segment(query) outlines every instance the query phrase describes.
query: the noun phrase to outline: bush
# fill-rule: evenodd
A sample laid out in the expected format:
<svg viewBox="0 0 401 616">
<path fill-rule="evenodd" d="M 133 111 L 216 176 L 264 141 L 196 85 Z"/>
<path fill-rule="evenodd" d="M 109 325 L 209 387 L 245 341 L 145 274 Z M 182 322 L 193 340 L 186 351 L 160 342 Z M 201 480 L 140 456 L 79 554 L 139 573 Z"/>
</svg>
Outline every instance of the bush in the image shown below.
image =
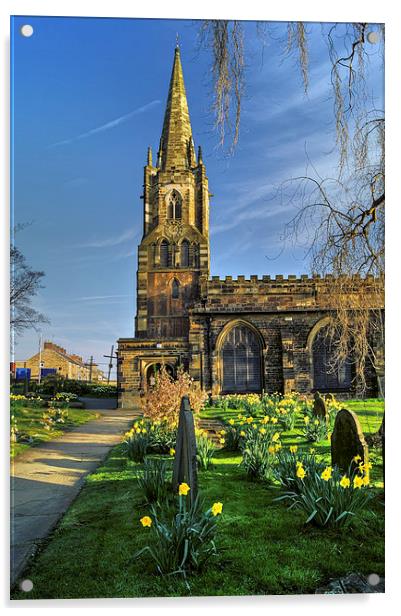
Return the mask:
<svg viewBox="0 0 401 616">
<path fill-rule="evenodd" d="M 58 424 L 64 424 L 68 418 L 68 410 L 59 408 L 51 407 L 47 412 L 43 413 L 42 420 L 41 422 L 45 429 L 49 430 Z"/>
<path fill-rule="evenodd" d="M 202 470 L 207 470 L 211 465 L 211 460 L 215 453 L 216 449 L 212 440 L 202 433 L 196 436 L 197 448 L 197 455 L 198 467 Z"/>
<path fill-rule="evenodd" d="M 303 467 L 308 468 L 311 473 L 316 472 L 320 474 L 325 467 L 325 463 L 317 460 L 313 452 L 309 453 L 302 452 L 297 456 L 297 446 L 291 446 L 290 450 L 286 449 L 282 449 L 277 453 L 273 470 L 274 477 L 278 480 L 283 488 L 299 493 L 303 490 L 304 484 L 301 478 L 297 476 L 297 472 L 299 464 Z"/>
<path fill-rule="evenodd" d="M 175 446 L 177 435 L 177 431 L 176 427 L 172 427 L 167 421 L 154 421 L 156 422 L 145 421 L 143 425 L 147 429 L 149 438 L 148 451 L 150 452 L 162 454 L 168 454 Z"/>
<path fill-rule="evenodd" d="M 255 426 L 245 431 L 245 436 L 243 440 L 243 458 L 241 464 L 244 468 L 249 479 L 255 479 L 271 481 L 273 477 L 272 469 L 274 456 L 277 451 L 281 446 L 279 442 L 279 434 L 272 426 L 259 428 Z"/>
<path fill-rule="evenodd" d="M 152 420 L 166 421 L 173 427 L 177 427 L 179 413 L 181 402 L 183 396 L 188 396 L 190 401 L 191 409 L 196 413 L 200 411 L 208 398 L 208 394 L 202 390 L 189 374 L 182 369 L 178 369 L 177 378 L 173 379 L 168 373 L 164 366 L 162 366 L 156 380 L 155 386 L 147 390 L 141 400 L 144 416 Z"/>
<path fill-rule="evenodd" d="M 305 437 L 307 441 L 312 442 L 318 442 L 327 439 L 329 435 L 329 430 L 325 418 L 318 418 L 310 414 L 306 414 L 303 419 L 304 425 L 302 429 L 302 433 Z"/>
<path fill-rule="evenodd" d="M 130 431 L 125 434 L 125 439 L 123 442 L 125 452 L 130 460 L 139 463 L 143 462 L 148 451 L 149 442 L 149 438 L 147 429 L 141 425 L 144 422 L 138 422 Z"/>
<path fill-rule="evenodd" d="M 286 500 L 290 502 L 289 508 L 296 508 L 304 511 L 307 516 L 305 524 L 311 523 L 319 527 L 337 527 L 349 525 L 355 518 L 361 514 L 372 497 L 372 493 L 368 489 L 368 468 L 365 473 L 359 469 L 354 470 L 343 476 L 336 468 L 326 467 L 321 473 L 309 468 L 304 468 L 302 463 L 298 463 L 298 474 L 303 475 L 301 488 L 297 491 L 289 491 L 275 500 Z"/>
<path fill-rule="evenodd" d="M 140 558 L 143 554 L 148 553 L 156 566 L 156 571 L 162 575 L 175 574 L 182 575 L 185 579 L 188 574 L 201 571 L 212 557 L 218 555 L 214 540 L 217 527 L 217 517 L 222 511 L 222 503 L 216 503 L 204 513 L 203 507 L 198 497 L 190 507 L 186 501 L 186 497 L 183 493 L 178 496 L 178 509 L 168 521 L 162 521 L 160 511 L 152 505 L 150 516 L 143 516 L 140 521 L 144 528 L 149 528 L 154 537 L 153 545 L 148 545 L 134 555 L 134 559 Z M 182 486 L 188 488 L 187 484 L 180 484 L 180 490 Z"/>
<path fill-rule="evenodd" d="M 171 492 L 171 480 L 168 479 L 167 475 L 169 470 L 167 461 L 161 459 L 147 458 L 144 461 L 143 471 L 138 477 L 138 483 L 146 499 L 146 502 L 150 504 L 154 503 L 160 506 L 166 503 Z"/>
</svg>

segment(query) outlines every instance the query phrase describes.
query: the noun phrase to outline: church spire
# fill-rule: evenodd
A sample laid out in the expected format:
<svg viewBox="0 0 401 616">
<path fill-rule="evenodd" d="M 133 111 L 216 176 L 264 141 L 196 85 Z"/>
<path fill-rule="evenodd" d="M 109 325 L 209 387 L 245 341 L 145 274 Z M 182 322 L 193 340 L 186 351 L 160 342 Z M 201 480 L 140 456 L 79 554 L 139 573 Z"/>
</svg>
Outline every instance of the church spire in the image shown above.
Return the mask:
<svg viewBox="0 0 401 616">
<path fill-rule="evenodd" d="M 162 170 L 169 170 L 173 168 L 181 169 L 190 167 L 196 165 L 195 154 L 185 88 L 182 69 L 179 46 L 175 47 L 174 60 L 164 120 L 159 153 L 159 163 Z"/>
</svg>

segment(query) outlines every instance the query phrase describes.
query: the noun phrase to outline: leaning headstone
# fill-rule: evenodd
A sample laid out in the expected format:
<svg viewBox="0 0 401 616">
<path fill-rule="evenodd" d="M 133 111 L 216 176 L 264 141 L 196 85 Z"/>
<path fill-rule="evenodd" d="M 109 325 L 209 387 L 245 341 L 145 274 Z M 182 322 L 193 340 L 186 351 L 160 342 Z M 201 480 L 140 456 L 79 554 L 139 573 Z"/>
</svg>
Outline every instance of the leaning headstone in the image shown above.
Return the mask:
<svg viewBox="0 0 401 616">
<path fill-rule="evenodd" d="M 333 432 L 331 438 L 331 453 L 332 465 L 338 466 L 342 472 L 347 473 L 350 467 L 356 468 L 359 463 L 368 463 L 368 447 L 365 440 L 359 420 L 355 413 L 346 409 L 341 409 L 336 416 Z M 357 456 L 361 457 L 358 463 L 353 460 Z"/>
<path fill-rule="evenodd" d="M 315 417 L 325 419 L 327 422 L 328 416 L 328 412 L 326 404 L 324 399 L 321 397 L 319 392 L 315 392 L 314 397 L 313 409 L 313 413 Z"/>
<path fill-rule="evenodd" d="M 190 487 L 189 495 L 191 504 L 195 501 L 198 491 L 197 464 L 197 453 L 195 431 L 193 412 L 190 407 L 189 397 L 183 396 L 181 403 L 178 426 L 173 471 L 173 478 L 172 482 L 174 494 L 178 493 L 178 486 L 182 483 L 187 483 Z"/>
</svg>

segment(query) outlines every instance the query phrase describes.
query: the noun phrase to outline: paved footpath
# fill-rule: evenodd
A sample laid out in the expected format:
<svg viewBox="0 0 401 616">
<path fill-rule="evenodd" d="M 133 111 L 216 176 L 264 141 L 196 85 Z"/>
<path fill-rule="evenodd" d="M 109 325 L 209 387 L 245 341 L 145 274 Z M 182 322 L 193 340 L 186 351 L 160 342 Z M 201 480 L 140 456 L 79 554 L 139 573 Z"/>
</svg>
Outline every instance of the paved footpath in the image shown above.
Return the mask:
<svg viewBox="0 0 401 616">
<path fill-rule="evenodd" d="M 133 419 L 140 414 L 139 411 L 122 409 L 99 409 L 101 417 L 71 430 L 59 438 L 28 450 L 11 462 L 11 561 L 10 576 L 12 585 L 18 581 L 28 561 L 41 543 L 53 529 L 81 489 L 85 476 L 95 470 L 108 453 L 111 447 L 121 441 L 122 434 L 129 428 Z"/>
</svg>

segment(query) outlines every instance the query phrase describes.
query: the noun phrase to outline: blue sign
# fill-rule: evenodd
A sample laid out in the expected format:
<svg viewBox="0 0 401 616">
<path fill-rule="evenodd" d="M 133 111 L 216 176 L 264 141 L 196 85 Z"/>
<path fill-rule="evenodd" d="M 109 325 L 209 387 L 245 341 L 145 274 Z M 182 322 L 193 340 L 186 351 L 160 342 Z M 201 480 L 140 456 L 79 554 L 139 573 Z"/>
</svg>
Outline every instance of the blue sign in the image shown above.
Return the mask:
<svg viewBox="0 0 401 616">
<path fill-rule="evenodd" d="M 30 380 L 31 374 L 31 369 L 27 368 L 16 368 L 16 380 L 26 380 L 24 379 Z"/>
</svg>

